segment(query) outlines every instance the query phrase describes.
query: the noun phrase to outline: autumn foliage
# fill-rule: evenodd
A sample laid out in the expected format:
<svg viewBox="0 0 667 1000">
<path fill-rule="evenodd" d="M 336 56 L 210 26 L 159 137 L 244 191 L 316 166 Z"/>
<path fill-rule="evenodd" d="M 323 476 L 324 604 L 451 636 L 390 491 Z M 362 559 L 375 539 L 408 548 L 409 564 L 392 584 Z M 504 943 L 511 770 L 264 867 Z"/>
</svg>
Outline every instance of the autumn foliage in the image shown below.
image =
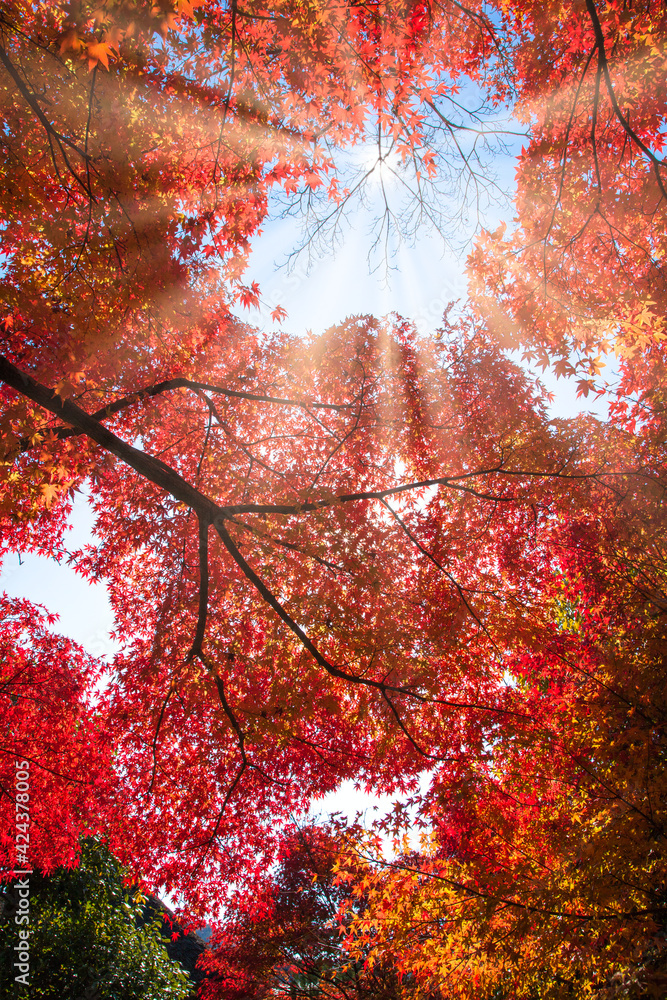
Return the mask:
<svg viewBox="0 0 667 1000">
<path fill-rule="evenodd" d="M 336 1000 L 346 1000 L 350 996 L 391 1000 L 402 995 L 396 968 L 376 963 L 371 967 L 361 958 L 351 959 L 341 935 L 341 905 L 348 915 L 345 886 L 336 877 L 336 861 L 340 844 L 335 826 L 310 825 L 302 827 L 291 824 L 286 829 L 278 851 L 276 870 L 253 897 L 242 895 L 229 910 L 220 933 L 215 936 L 202 962 L 206 976 L 200 992 L 204 1000 L 237 997 L 267 998 L 272 997 L 309 998 L 316 994 Z"/>
<path fill-rule="evenodd" d="M 665 964 L 665 539 L 664 170 L 665 14 L 659 5 L 394 3 L 109 1 L 97 4 L 4 3 L 0 7 L 1 192 L 0 512 L 2 555 L 23 550 L 61 559 L 73 493 L 86 488 L 96 515 L 95 540 L 69 557 L 83 577 L 108 585 L 122 650 L 108 666 L 56 633 L 48 614 L 26 602 L 1 598 L 0 757 L 4 867 L 15 866 L 13 777 L 16 757 L 30 761 L 33 789 L 30 859 L 45 872 L 75 859 L 80 836 L 103 833 L 118 857 L 151 885 L 174 893 L 193 922 L 224 912 L 209 965 L 211 997 L 354 994 L 524 998 L 664 996 Z M 445 223 L 443 179 L 477 195 L 487 181 L 480 152 L 509 111 L 526 132 L 517 162 L 516 217 L 509 227 L 479 232 L 469 257 L 470 302 L 449 311 L 431 338 L 400 317 L 357 316 L 309 336 L 254 328 L 240 317 L 262 294 L 243 272 L 275 194 L 321 235 L 364 191 L 345 174 L 348 151 L 373 145 L 381 168 L 391 152 L 416 218 Z M 318 827 L 301 820 L 313 801 L 348 781 L 396 797 L 393 812 L 373 826 Z M 608 417 L 551 418 L 548 394 L 509 348 L 604 399 Z M 612 351 L 617 375 L 606 387 L 600 374 Z"/>
</svg>

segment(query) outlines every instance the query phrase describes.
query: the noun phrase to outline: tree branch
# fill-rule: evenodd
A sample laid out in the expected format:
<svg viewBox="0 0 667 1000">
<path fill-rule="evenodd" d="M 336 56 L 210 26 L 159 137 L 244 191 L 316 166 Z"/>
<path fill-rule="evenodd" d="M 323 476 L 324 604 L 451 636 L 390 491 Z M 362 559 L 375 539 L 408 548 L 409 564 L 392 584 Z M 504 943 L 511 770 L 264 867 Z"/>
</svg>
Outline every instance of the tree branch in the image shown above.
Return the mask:
<svg viewBox="0 0 667 1000">
<path fill-rule="evenodd" d="M 179 377 L 175 377 L 126 395 L 100 408 L 89 416 L 98 421 L 106 419 L 144 399 L 158 396 L 165 392 L 181 388 L 191 389 L 196 392 L 209 392 L 229 397 L 272 404 L 298 407 L 304 409 L 324 409 L 341 412 L 352 409 L 355 403 L 343 404 L 322 403 L 317 401 L 307 403 L 294 399 L 246 392 Z M 60 439 L 66 439 L 86 432 L 81 429 L 70 427 L 46 427 L 39 433 L 51 433 Z M 31 450 L 35 445 L 30 438 L 22 438 L 18 448 L 22 452 Z"/>
<path fill-rule="evenodd" d="M 17 368 L 5 358 L 0 356 L 0 379 L 21 394 L 49 411 L 122 460 L 142 476 L 188 506 L 210 523 L 222 512 L 220 506 L 193 487 L 173 469 L 159 459 L 131 446 L 99 423 L 99 420 L 89 414 L 69 399 L 63 400 L 51 389 L 39 383 L 30 376 Z"/>
<path fill-rule="evenodd" d="M 433 704 L 456 709 L 476 710 L 503 715 L 509 715 L 526 719 L 530 717 L 522 713 L 493 706 L 439 699 L 420 694 L 408 687 L 392 685 L 348 672 L 333 664 L 324 656 L 294 619 L 293 619 L 243 557 L 227 531 L 224 516 L 214 520 L 214 526 L 225 547 L 244 575 L 253 585 L 265 601 L 296 636 L 304 647 L 313 657 L 331 676 L 376 690 L 386 699 L 388 693 L 403 695 L 425 704 Z"/>
<path fill-rule="evenodd" d="M 192 645 L 187 657 L 188 662 L 196 656 L 201 656 L 206 627 L 208 603 L 209 578 L 208 561 L 208 536 L 209 522 L 200 517 L 199 522 L 199 600 L 197 625 Z"/>
<path fill-rule="evenodd" d="M 597 46 L 599 63 L 602 69 L 606 86 L 615 116 L 627 134 L 651 162 L 654 168 L 657 182 L 663 196 L 667 201 L 667 192 L 659 169 L 665 165 L 665 161 L 658 158 L 633 129 L 619 106 L 612 83 L 606 52 L 604 35 L 595 5 L 594 0 L 586 0 L 586 5 L 593 28 Z"/>
</svg>

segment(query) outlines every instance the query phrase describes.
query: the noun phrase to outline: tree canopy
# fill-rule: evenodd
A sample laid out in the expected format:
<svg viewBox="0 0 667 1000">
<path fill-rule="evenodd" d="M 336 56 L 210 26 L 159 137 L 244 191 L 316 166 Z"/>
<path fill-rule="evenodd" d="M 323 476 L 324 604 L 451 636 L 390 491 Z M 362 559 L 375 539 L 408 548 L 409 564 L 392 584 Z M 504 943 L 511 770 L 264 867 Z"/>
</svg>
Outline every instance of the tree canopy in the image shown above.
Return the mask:
<svg viewBox="0 0 667 1000">
<path fill-rule="evenodd" d="M 303 1000 L 325 997 L 335 1000 L 349 1000 L 353 997 L 369 1000 L 393 1000 L 402 994 L 396 969 L 379 964 L 368 968 L 362 958 L 351 960 L 340 934 L 340 910 L 347 902 L 345 886 L 337 881 L 335 868 L 339 849 L 337 831 L 332 826 L 313 824 L 303 827 L 291 826 L 286 829 L 279 849 L 274 873 L 252 898 L 243 894 L 227 912 L 223 928 L 216 936 L 202 963 L 206 973 L 200 995 L 206 1000 L 279 997 Z"/>
<path fill-rule="evenodd" d="M 26 600 L 2 599 L 0 713 L 3 866 L 15 867 L 15 761 L 30 762 L 30 861 L 45 872 L 75 863 L 80 836 L 102 833 L 131 870 L 178 897 L 189 920 L 200 919 L 258 893 L 273 913 L 275 869 L 295 817 L 346 779 L 397 798 L 383 828 L 338 830 L 338 858 L 328 869 L 351 969 L 389 970 L 390 989 L 480 997 L 617 997 L 664 993 L 665 863 L 665 439 L 664 412 L 665 12 L 659 4 L 374 3 L 105 2 L 0 4 L 1 192 L 0 520 L 2 550 L 62 556 L 73 493 L 87 487 L 96 516 L 95 541 L 69 557 L 79 573 L 108 586 L 122 648 L 110 666 L 55 633 L 49 616 Z M 387 196 L 375 237 L 391 246 L 391 226 L 413 235 L 422 223 L 450 232 L 461 210 L 479 207 L 496 184 L 485 154 L 523 127 L 513 222 L 492 232 L 480 227 L 468 261 L 470 296 L 427 338 L 402 316 L 354 316 L 313 335 L 255 329 L 240 317 L 262 292 L 243 278 L 252 239 L 267 221 L 272 192 L 304 220 L 308 240 L 328 239 L 375 169 L 394 172 L 404 200 L 396 212 Z M 605 399 L 607 418 L 552 419 L 547 393 L 510 352 L 515 351 Z M 350 149 L 376 150 L 373 166 L 349 173 Z M 618 379 L 605 388 L 599 372 L 613 350 Z M 378 846 L 381 830 L 397 839 L 392 861 Z M 400 839 L 415 828 L 424 834 L 419 849 Z"/>
<path fill-rule="evenodd" d="M 15 917 L 17 910 L 16 892 L 11 885 L 5 887 L 2 897 L 3 909 L 0 919 L 0 967 L 2 971 L 1 996 L 9 998 L 24 997 L 59 1000 L 183 1000 L 194 995 L 192 985 L 180 965 L 168 956 L 160 930 L 161 919 L 146 920 L 146 899 L 136 887 L 129 889 L 125 882 L 127 875 L 103 844 L 90 838 L 82 844 L 78 867 L 58 869 L 47 877 L 35 872 L 31 877 L 30 968 L 28 980 L 18 984 L 14 981 L 16 952 Z"/>
</svg>

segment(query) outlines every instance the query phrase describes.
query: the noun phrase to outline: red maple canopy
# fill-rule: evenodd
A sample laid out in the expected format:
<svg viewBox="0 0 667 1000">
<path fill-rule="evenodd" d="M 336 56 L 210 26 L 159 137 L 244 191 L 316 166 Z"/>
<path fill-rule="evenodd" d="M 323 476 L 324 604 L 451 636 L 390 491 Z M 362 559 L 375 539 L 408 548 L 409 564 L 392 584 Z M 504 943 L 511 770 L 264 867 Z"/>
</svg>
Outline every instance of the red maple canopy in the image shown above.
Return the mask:
<svg viewBox="0 0 667 1000">
<path fill-rule="evenodd" d="M 73 858 L 80 835 L 99 832 L 147 880 L 176 894 L 194 919 L 267 874 L 293 816 L 346 779 L 402 798 L 389 825 L 397 835 L 415 824 L 427 837 L 388 866 L 362 830 L 341 831 L 337 868 L 350 961 L 390 970 L 391 988 L 511 996 L 582 996 L 661 983 L 664 912 L 664 482 L 663 220 L 664 14 L 659 5 L 551 6 L 290 3 L 107 4 L 0 4 L 2 303 L 0 519 L 2 551 L 61 555 L 73 493 L 87 484 L 96 516 L 95 542 L 70 557 L 79 572 L 108 586 L 122 648 L 99 688 L 105 666 L 54 633 L 40 609 L 3 597 L 0 767 L 6 867 L 14 867 L 15 761 L 29 760 L 32 788 L 30 862 L 46 870 Z M 335 221 L 358 193 L 345 185 L 344 151 L 372 140 L 399 157 L 417 211 L 438 219 L 437 190 L 442 178 L 480 186 L 484 117 L 510 107 L 528 131 L 518 163 L 517 218 L 510 232 L 481 233 L 470 257 L 472 303 L 427 339 L 400 317 L 353 317 L 315 337 L 258 331 L 234 314 L 259 300 L 260 289 L 242 284 L 251 238 L 264 224 L 271 190 Z M 551 420 L 547 395 L 505 352 L 512 346 L 595 389 L 601 352 L 615 347 L 621 372 L 608 419 Z"/>
</svg>

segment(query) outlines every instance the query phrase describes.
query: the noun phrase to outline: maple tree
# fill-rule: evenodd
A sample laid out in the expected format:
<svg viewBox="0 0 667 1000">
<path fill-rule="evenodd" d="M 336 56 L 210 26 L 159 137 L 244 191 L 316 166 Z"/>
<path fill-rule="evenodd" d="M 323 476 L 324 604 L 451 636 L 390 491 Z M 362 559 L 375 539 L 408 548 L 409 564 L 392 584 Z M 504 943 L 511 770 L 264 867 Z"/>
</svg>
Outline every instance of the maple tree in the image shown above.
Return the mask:
<svg viewBox="0 0 667 1000">
<path fill-rule="evenodd" d="M 391 829 L 400 837 L 416 822 L 424 831 L 420 850 L 400 846 L 393 862 L 363 830 L 350 837 L 339 862 L 354 895 L 362 893 L 368 907 L 350 934 L 352 955 L 370 950 L 413 976 L 417 990 L 429 995 L 435 985 L 455 996 L 501 995 L 520 996 L 662 996 L 665 984 L 664 737 L 664 526 L 660 500 L 651 508 L 644 495 L 641 516 L 635 511 L 597 522 L 588 514 L 573 518 L 555 530 L 554 571 L 543 596 L 551 599 L 553 631 L 539 649 L 518 649 L 505 660 L 524 710 L 522 724 L 507 730 L 482 753 L 437 768 L 428 795 L 412 805 L 415 813 L 392 816 Z"/>
<path fill-rule="evenodd" d="M 379 11 L 296 5 L 247 11 L 216 5 L 116 3 L 68 5 L 4 3 L 1 14 L 2 107 L 3 349 L 5 356 L 3 400 L 3 551 L 28 549 L 60 558 L 70 495 L 84 480 L 103 481 L 110 469 L 90 438 L 64 441 L 61 429 L 50 433 L 38 401 L 23 394 L 25 374 L 55 391 L 57 400 L 91 403 L 99 424 L 118 410 L 130 440 L 151 436 L 143 425 L 143 388 L 153 397 L 178 383 L 199 394 L 197 379 L 220 378 L 236 399 L 250 402 L 277 378 L 271 371 L 252 374 L 260 342 L 229 315 L 231 304 L 256 302 L 257 289 L 241 284 L 249 238 L 264 218 L 270 185 L 318 187 L 333 168 L 328 150 L 363 135 L 369 121 L 392 109 L 397 123 L 403 111 L 415 120 L 418 87 L 431 87 L 447 61 L 417 69 L 417 54 L 427 15 L 411 8 L 393 23 Z M 77 824 L 58 823 L 32 851 L 46 870 L 76 848 Z M 475 27 L 471 66 L 487 46 L 489 29 L 484 20 L 472 18 Z M 39 619 L 7 620 L 19 638 L 32 630 L 40 644 Z M 465 13 L 454 6 L 443 22 L 439 37 L 452 36 Z M 24 705 L 9 704 L 9 733 L 21 732 Z M 399 141 L 419 159 L 420 141 L 406 124 Z M 429 99 L 455 95 L 457 83 L 440 78 Z M 57 702 L 57 689 L 37 675 L 38 697 Z M 100 761 L 108 758 L 104 725 L 93 741 Z M 74 794 L 79 777 L 72 767 L 57 770 Z M 82 654 L 62 647 L 61 663 Z M 116 596 L 120 608 L 129 584 L 123 582 Z M 339 197 L 333 175 L 328 188 L 334 203 Z M 423 151 L 423 170 L 428 174 L 431 152 Z M 88 805 L 77 820 L 86 829 Z M 60 846 L 49 858 L 49 838 Z M 139 423 L 126 419 L 139 407 Z"/>
<path fill-rule="evenodd" d="M 554 364 L 559 374 L 578 374 L 580 387 L 587 393 L 595 389 L 605 354 L 616 355 L 616 364 L 630 376 L 637 358 L 659 348 L 665 334 L 664 219 L 667 197 L 664 151 L 665 85 L 665 12 L 660 4 L 649 2 L 629 6 L 614 2 L 600 5 L 588 0 L 582 5 L 519 5 L 507 12 L 517 68 L 515 114 L 526 123 L 531 138 L 518 161 L 515 229 L 485 234 L 471 255 L 472 292 L 502 341 L 523 345 L 529 356 L 542 365 Z"/>
<path fill-rule="evenodd" d="M 215 400 L 202 397 L 203 385 L 221 381 L 228 399 L 281 407 L 292 416 L 295 406 L 263 399 L 289 374 L 229 312 L 234 301 L 255 302 L 257 291 L 240 283 L 249 237 L 262 223 L 270 184 L 316 188 L 333 168 L 330 149 L 363 137 L 369 125 L 391 117 L 394 146 L 413 158 L 425 176 L 432 172 L 433 151 L 423 141 L 420 110 L 426 96 L 437 119 L 439 102 L 454 102 L 460 84 L 449 75 L 453 41 L 463 20 L 470 29 L 471 50 L 460 54 L 462 70 L 484 64 L 493 31 L 486 19 L 453 6 L 435 24 L 420 10 L 289 6 L 241 12 L 235 7 L 106 3 L 99 7 L 7 3 L 2 9 L 3 189 L 3 440 L 7 462 L 3 467 L 3 551 L 28 549 L 59 558 L 70 493 L 88 479 L 103 489 L 111 468 L 96 446 L 110 416 L 131 441 L 152 439 L 151 416 L 144 426 L 144 387 L 160 407 L 157 450 L 170 449 L 172 440 L 162 409 L 177 388 L 195 394 L 188 405 L 203 406 L 217 427 Z M 52 405 L 92 404 L 97 430 L 83 439 L 44 422 L 42 405 L 48 397 Z M 47 839 L 61 837 L 60 851 L 74 850 L 78 827 L 58 824 L 34 850 L 46 870 L 64 856 L 48 857 Z M 119 548 L 113 585 L 120 630 L 135 627 L 121 621 L 131 584 Z M 149 482 L 174 486 L 178 477 L 128 445 Z M 180 484 L 176 490 L 204 524 L 218 514 L 215 500 L 201 508 L 196 486 Z M 425 63 L 418 58 L 420 43 L 433 29 L 442 45 L 441 56 Z M 354 412 L 354 402 L 330 400 L 324 408 L 332 414 Z M 238 470 L 218 468 L 222 487 L 235 487 Z M 328 191 L 333 202 L 346 199 L 332 175 Z M 102 761 L 108 730 L 102 725 L 95 740 Z M 187 475 L 205 464 L 186 450 Z M 78 566 L 92 575 L 103 570 L 82 556 Z M 202 639 L 196 629 L 188 641 L 199 654 Z M 312 467 L 291 496 L 313 478 Z M 238 446 L 245 462 L 249 445 L 241 439 Z M 170 680 L 158 699 L 161 704 L 171 689 Z M 189 537 L 194 517 L 181 528 Z M 263 467 L 251 456 L 254 474 Z M 313 389 L 304 375 L 303 392 Z"/>
<path fill-rule="evenodd" d="M 79 430 L 124 461 L 88 466 L 102 543 L 73 557 L 84 574 L 109 580 L 117 627 L 129 640 L 105 695 L 110 730 L 126 790 L 113 825 L 132 839 L 132 856 L 148 876 L 158 867 L 169 887 L 198 894 L 224 893 L 229 878 L 258 865 L 258 844 L 270 844 L 275 819 L 360 772 L 390 788 L 400 788 L 428 763 L 439 739 L 450 742 L 453 719 L 469 709 L 481 734 L 505 712 L 509 695 L 500 671 L 466 674 L 459 643 L 472 666 L 525 616 L 525 582 L 538 571 L 520 534 L 535 518 L 534 507 L 576 502 L 571 483 L 589 483 L 597 472 L 579 468 L 571 439 L 551 434 L 540 399 L 522 373 L 475 337 L 415 348 L 414 333 L 406 323 L 382 324 L 365 318 L 335 329 L 313 342 L 281 336 L 267 350 L 251 331 L 231 330 L 216 372 L 209 367 L 206 381 L 123 401 L 113 420 L 124 439 L 38 383 L 19 378 L 5 361 L 2 375 L 70 425 L 52 429 L 65 461 L 84 462 L 87 447 Z M 249 393 L 230 378 L 237 355 L 260 368 L 262 393 Z M 472 534 L 509 549 L 495 570 L 469 543 Z M 29 479 L 42 447 L 24 449 L 15 470 Z M 512 593 L 515 618 L 494 591 Z M 138 436 L 137 416 L 145 451 L 124 443 Z M 245 815 L 246 795 L 255 803 L 252 817 Z M 506 533 L 513 518 L 517 535 Z M 195 447 L 182 448 L 189 434 Z"/>
<path fill-rule="evenodd" d="M 664 541 L 664 369 L 660 312 L 662 221 L 662 12 L 656 8 L 439 5 L 108 3 L 70 6 L 4 3 L 0 15 L 3 114 L 2 156 L 2 552 L 28 550 L 61 557 L 72 492 L 88 483 L 96 516 L 96 541 L 69 558 L 88 579 L 107 581 L 122 647 L 101 689 L 102 666 L 53 633 L 27 603 L 4 601 L 2 806 L 12 818 L 14 758 L 29 758 L 35 799 L 30 855 L 45 871 L 73 858 L 80 834 L 105 830 L 117 855 L 200 917 L 268 875 L 291 816 L 347 779 L 413 800 L 395 811 L 395 829 L 421 823 L 429 841 L 394 867 L 368 860 L 362 834 L 340 857 L 353 901 L 366 901 L 347 943 L 357 956 L 412 976 L 420 989 L 556 996 L 660 986 L 664 913 Z M 408 164 L 418 201 L 457 149 L 464 177 L 476 184 L 476 168 L 460 137 L 479 129 L 460 98 L 465 85 L 480 89 L 490 110 L 513 98 L 532 135 L 520 159 L 517 229 L 480 237 L 470 261 L 475 316 L 464 312 L 427 341 L 401 318 L 355 317 L 315 338 L 261 333 L 232 315 L 261 292 L 242 280 L 250 239 L 262 226 L 272 186 L 310 207 L 322 188 L 335 216 L 356 193 L 340 180 L 338 152 L 373 135 L 381 163 L 391 150 Z M 546 393 L 502 353 L 521 342 L 530 356 L 591 380 L 600 350 L 613 341 L 621 355 L 622 379 L 607 422 L 549 420 Z M 5 835 L 2 848 L 10 868 L 15 844 Z"/>
<path fill-rule="evenodd" d="M 377 965 L 372 969 L 366 968 L 363 960 L 352 961 L 342 946 L 340 931 L 340 908 L 345 899 L 345 889 L 336 882 L 335 866 L 339 845 L 337 832 L 332 826 L 313 825 L 287 828 L 282 838 L 276 871 L 253 897 L 242 895 L 226 914 L 224 924 L 201 963 L 207 974 L 199 993 L 203 1000 L 231 1000 L 235 997 L 273 997 L 308 998 L 324 996 L 339 1000 L 355 997 L 391 998 L 402 995 L 395 970 Z"/>
<path fill-rule="evenodd" d="M 0 603 L 0 660 L 2 667 L 0 714 L 2 721 L 0 786 L 5 800 L 5 821 L 0 834 L 3 856 L 16 865 L 16 846 L 35 864 L 48 871 L 57 863 L 72 863 L 77 855 L 77 843 L 72 838 L 75 829 L 97 829 L 99 792 L 110 789 L 109 757 L 103 721 L 90 713 L 90 697 L 101 674 L 101 665 L 70 640 L 53 633 L 55 617 L 27 601 L 2 597 Z M 32 806 L 14 810 L 18 762 L 29 784 Z"/>
</svg>

